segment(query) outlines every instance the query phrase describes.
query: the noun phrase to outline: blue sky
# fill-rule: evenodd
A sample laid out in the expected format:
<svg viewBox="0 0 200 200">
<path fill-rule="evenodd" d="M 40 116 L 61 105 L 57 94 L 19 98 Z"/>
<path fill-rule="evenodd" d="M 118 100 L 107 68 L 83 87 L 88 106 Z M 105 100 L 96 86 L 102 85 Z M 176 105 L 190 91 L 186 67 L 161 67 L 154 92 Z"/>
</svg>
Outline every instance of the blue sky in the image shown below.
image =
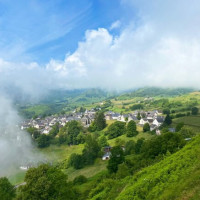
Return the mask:
<svg viewBox="0 0 200 200">
<path fill-rule="evenodd" d="M 11 0 L 0 0 L 0 86 L 5 85 L 13 85 L 20 88 L 26 93 L 42 94 L 49 89 L 56 88 L 86 88 L 97 87 L 105 89 L 120 90 L 137 88 L 146 86 L 173 87 L 191 87 L 200 88 L 200 84 L 199 80 L 200 74 L 200 0 L 194 0 L 170 0 L 64 0 L 19 0 L 15 1 Z"/>
<path fill-rule="evenodd" d="M 1 58 L 10 61 L 35 61 L 39 63 L 46 63 L 51 59 L 63 59 L 68 52 L 72 53 L 78 47 L 78 42 L 84 40 L 85 31 L 89 29 L 96 29 L 100 27 L 109 28 L 113 22 L 118 20 L 123 21 L 123 25 L 127 23 L 130 15 L 134 16 L 133 10 L 130 11 L 127 7 L 122 5 L 121 1 L 117 0 L 50 0 L 46 1 L 36 0 L 20 0 L 16 1 L 10 0 L 0 0 L 0 50 Z M 112 33 L 117 35 L 119 30 L 113 30 Z"/>
</svg>

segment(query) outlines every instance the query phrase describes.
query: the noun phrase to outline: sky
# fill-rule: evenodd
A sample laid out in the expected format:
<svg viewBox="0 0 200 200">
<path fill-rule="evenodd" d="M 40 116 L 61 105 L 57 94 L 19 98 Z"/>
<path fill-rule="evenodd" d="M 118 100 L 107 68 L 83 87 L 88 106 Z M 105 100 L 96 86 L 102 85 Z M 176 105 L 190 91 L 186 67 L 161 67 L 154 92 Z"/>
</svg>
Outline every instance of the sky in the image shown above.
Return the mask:
<svg viewBox="0 0 200 200">
<path fill-rule="evenodd" d="M 20 165 L 28 158 L 34 159 L 30 138 L 15 125 L 21 120 L 13 104 L 12 94 L 17 93 L 22 99 L 28 96 L 32 101 L 36 102 L 46 95 L 50 89 L 60 89 L 100 88 L 102 89 L 120 91 L 147 86 L 168 87 L 192 87 L 200 90 L 200 0 L 194 0 L 87 0 L 50 0 L 46 1 L 38 0 L 0 0 L 0 120 L 0 151 L 1 155 L 0 160 L 0 175 L 8 173 L 9 166 Z"/>
<path fill-rule="evenodd" d="M 45 63 L 52 59 L 64 59 L 66 53 L 75 51 L 78 46 L 78 42 L 84 39 L 85 31 L 89 29 L 96 29 L 100 27 L 109 28 L 112 23 L 120 19 L 123 19 L 127 14 L 119 0 L 86 0 L 82 1 L 78 0 L 49 0 L 48 2 L 39 0 L 21 0 L 17 1 L 5 0 L 0 0 L 0 24 L 1 28 L 0 35 L 0 45 L 2 57 L 10 61 L 35 61 L 39 63 Z M 8 50 L 6 53 L 4 49 Z"/>
<path fill-rule="evenodd" d="M 21 89 L 23 93 L 27 93 L 34 96 L 39 96 L 50 89 L 55 89 L 62 88 L 66 89 L 98 87 L 103 89 L 116 90 L 132 89 L 147 86 L 170 87 L 191 87 L 200 88 L 200 83 L 199 79 L 200 71 L 200 2 L 196 0 L 191 1 L 187 0 L 88 0 L 81 1 L 75 0 L 51 0 L 47 1 L 35 0 L 20 0 L 16 1 L 6 0 L 0 0 L 0 89 L 3 88 L 13 87 Z"/>
</svg>

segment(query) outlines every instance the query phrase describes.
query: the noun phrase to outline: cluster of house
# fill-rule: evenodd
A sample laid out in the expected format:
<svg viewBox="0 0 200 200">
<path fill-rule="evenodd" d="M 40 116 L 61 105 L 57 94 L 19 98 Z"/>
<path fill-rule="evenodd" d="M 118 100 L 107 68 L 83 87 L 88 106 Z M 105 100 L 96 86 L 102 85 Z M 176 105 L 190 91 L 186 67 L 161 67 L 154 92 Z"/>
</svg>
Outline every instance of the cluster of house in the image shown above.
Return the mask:
<svg viewBox="0 0 200 200">
<path fill-rule="evenodd" d="M 62 127 L 66 125 L 66 123 L 73 120 L 80 121 L 84 127 L 89 127 L 89 126 L 94 119 L 96 111 L 93 109 L 89 110 L 87 110 L 83 113 L 78 112 L 74 111 L 72 114 L 68 115 L 53 116 L 49 116 L 45 118 L 41 118 L 39 117 L 35 119 L 32 119 L 24 121 L 21 124 L 21 128 L 22 130 L 26 129 L 30 127 L 33 127 L 39 130 L 41 134 L 49 134 L 49 133 L 53 126 L 57 123 L 59 123 L 59 126 Z"/>
<path fill-rule="evenodd" d="M 150 125 L 150 129 L 151 131 L 156 129 L 161 125 L 162 125 L 165 119 L 163 115 L 162 117 L 162 112 L 158 110 L 153 110 L 155 111 L 135 111 L 134 113 L 130 114 L 123 114 L 115 113 L 111 111 L 107 112 L 105 115 L 106 120 L 116 120 L 124 122 L 128 122 L 132 120 L 136 122 L 138 125 L 142 126 L 146 123 L 148 123 Z"/>
<path fill-rule="evenodd" d="M 47 118 L 43 118 L 37 117 L 39 118 L 27 120 L 22 122 L 21 127 L 22 130 L 26 129 L 29 127 L 33 127 L 37 128 L 40 132 L 42 134 L 49 134 L 49 133 L 53 126 L 58 122 L 60 127 L 64 127 L 66 123 L 73 120 L 80 121 L 84 127 L 89 127 L 89 126 L 92 122 L 94 120 L 96 111 L 95 109 L 90 109 L 92 110 L 87 110 L 84 112 L 77 112 L 75 111 L 69 115 L 51 116 L 45 117 Z M 128 114 L 121 114 L 110 111 L 106 112 L 105 115 L 105 119 L 108 120 L 115 120 L 124 122 L 128 122 L 132 120 L 136 122 L 138 125 L 142 126 L 146 123 L 149 123 L 150 127 L 150 131 L 151 130 L 157 129 L 164 121 L 164 117 L 160 114 L 163 113 L 157 110 L 153 110 L 155 111 L 135 111 L 134 113 Z M 139 115 L 141 119 L 138 118 Z"/>
</svg>

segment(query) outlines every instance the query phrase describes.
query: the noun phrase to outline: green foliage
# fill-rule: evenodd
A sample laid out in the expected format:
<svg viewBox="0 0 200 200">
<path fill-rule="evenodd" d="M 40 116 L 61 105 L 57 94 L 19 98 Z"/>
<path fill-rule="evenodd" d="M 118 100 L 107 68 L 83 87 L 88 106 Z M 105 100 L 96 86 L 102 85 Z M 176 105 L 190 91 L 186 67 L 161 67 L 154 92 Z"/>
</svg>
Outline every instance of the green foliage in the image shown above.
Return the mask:
<svg viewBox="0 0 200 200">
<path fill-rule="evenodd" d="M 94 136 L 90 135 L 89 134 L 86 138 L 86 141 L 85 146 L 83 150 L 82 157 L 83 155 L 83 159 L 85 163 L 85 165 L 90 165 L 94 163 L 94 161 L 98 156 L 100 151 L 100 147 L 98 143 L 96 138 Z"/>
<path fill-rule="evenodd" d="M 183 137 L 178 133 L 174 133 L 168 132 L 163 134 L 160 136 L 156 136 L 153 138 L 145 142 L 142 147 L 141 152 L 145 158 L 154 158 L 160 155 L 163 155 L 167 153 L 168 150 L 171 153 L 173 153 L 177 151 L 181 148 L 186 144 L 186 142 Z"/>
<path fill-rule="evenodd" d="M 193 107 L 191 110 L 192 115 L 197 115 L 199 111 L 200 110 L 196 107 Z"/>
<path fill-rule="evenodd" d="M 43 134 L 39 136 L 36 141 L 37 141 L 37 142 L 39 148 L 44 148 L 49 146 L 50 144 L 50 136 Z"/>
<path fill-rule="evenodd" d="M 126 123 L 124 122 L 117 121 L 115 122 L 109 126 L 107 131 L 106 134 L 107 134 L 109 139 L 115 138 L 125 133 L 126 131 Z"/>
<path fill-rule="evenodd" d="M 177 132 L 178 132 L 184 127 L 184 123 L 182 122 L 181 122 L 177 124 L 175 130 Z"/>
<path fill-rule="evenodd" d="M 195 135 L 194 131 L 190 128 L 186 127 L 184 127 L 180 130 L 180 134 L 181 134 L 183 138 L 192 138 L 194 135 L 195 137 Z"/>
<path fill-rule="evenodd" d="M 82 107 L 80 107 L 79 112 L 84 113 L 86 110 L 86 108 Z"/>
<path fill-rule="evenodd" d="M 79 135 L 83 129 L 83 128 L 79 122 L 75 120 L 71 120 L 73 121 L 70 121 L 63 127 L 59 130 L 59 137 L 61 137 L 60 142 L 60 143 L 64 143 L 65 142 L 70 145 L 71 144 L 78 144 L 83 143 L 84 137 L 81 137 L 84 135 Z"/>
<path fill-rule="evenodd" d="M 135 153 L 135 145 L 136 145 L 135 141 L 131 140 L 130 139 L 127 143 L 126 141 L 125 148 L 125 155 L 129 155 Z"/>
<path fill-rule="evenodd" d="M 9 181 L 6 177 L 2 177 L 1 179 L 0 177 L 0 199 L 3 200 L 11 200 L 16 196 L 16 192 L 14 187 Z"/>
<path fill-rule="evenodd" d="M 31 200 L 29 199 L 36 200 L 57 200 L 70 199 L 68 200 L 76 199 L 74 192 L 70 185 L 70 184 L 67 183 L 67 176 L 61 171 L 54 167 L 50 166 L 46 164 L 43 164 L 36 168 L 30 168 L 27 172 L 25 178 L 26 185 L 20 187 L 19 192 L 20 192 L 18 198 L 20 200 Z"/>
<path fill-rule="evenodd" d="M 111 152 L 111 156 L 107 167 L 110 173 L 116 173 L 118 169 L 118 165 L 124 162 L 125 158 L 124 157 L 124 153 L 121 147 L 120 146 L 116 146 L 112 148 Z"/>
<path fill-rule="evenodd" d="M 84 164 L 83 158 L 82 155 L 81 155 L 75 153 L 71 154 L 71 155 L 68 162 L 68 166 L 74 167 L 74 169 L 79 169 L 83 168 Z"/>
<path fill-rule="evenodd" d="M 118 195 L 118 194 L 123 188 L 123 184 L 118 180 L 108 179 L 104 179 L 101 181 L 99 180 L 100 182 L 97 187 L 91 190 L 89 194 L 89 199 L 94 200 L 108 200 L 115 199 Z"/>
<path fill-rule="evenodd" d="M 141 152 L 141 149 L 145 140 L 144 138 L 139 138 L 141 139 L 138 139 L 135 145 L 135 153 L 138 154 Z"/>
<path fill-rule="evenodd" d="M 143 127 L 143 132 L 147 132 L 150 131 L 150 127 L 149 123 L 145 123 Z"/>
<path fill-rule="evenodd" d="M 116 177 L 119 179 L 125 178 L 125 177 L 130 175 L 130 171 L 128 170 L 130 170 L 126 164 L 124 163 L 118 165 L 118 170 L 116 174 Z"/>
<path fill-rule="evenodd" d="M 91 132 L 95 132 L 97 129 L 96 123 L 93 121 L 88 128 L 88 131 Z"/>
<path fill-rule="evenodd" d="M 99 155 L 101 149 L 95 136 L 93 135 L 87 135 L 86 139 L 85 140 L 85 146 L 83 150 L 81 155 L 73 153 L 70 157 L 68 161 L 68 166 L 71 166 L 75 168 L 73 169 L 80 169 L 87 165 L 89 165 L 93 164 L 95 160 Z"/>
<path fill-rule="evenodd" d="M 135 104 L 132 106 L 130 106 L 130 108 L 132 111 L 135 110 L 143 109 L 145 107 L 141 104 Z"/>
<path fill-rule="evenodd" d="M 169 114 L 168 115 L 170 114 L 170 110 L 168 108 L 164 108 L 166 109 L 163 109 L 163 114 L 167 114 L 165 115 Z"/>
<path fill-rule="evenodd" d="M 103 109 L 105 109 L 111 106 L 112 106 L 112 102 L 110 100 L 106 100 L 102 106 L 100 107 Z"/>
<path fill-rule="evenodd" d="M 100 111 L 96 113 L 95 116 L 94 123 L 96 127 L 96 130 L 99 131 L 103 130 L 106 126 L 106 122 L 104 114 L 104 112 Z"/>
<path fill-rule="evenodd" d="M 98 144 L 100 148 L 102 148 L 109 145 L 106 137 L 104 136 L 102 136 L 98 138 Z"/>
<path fill-rule="evenodd" d="M 132 120 L 128 123 L 126 131 L 127 137 L 132 137 L 137 135 L 138 133 L 136 126 L 136 123 Z"/>
<path fill-rule="evenodd" d="M 164 124 L 169 125 L 172 123 L 172 120 L 169 114 L 167 114 L 164 121 Z"/>
<path fill-rule="evenodd" d="M 84 133 L 80 132 L 77 136 L 76 141 L 77 139 L 77 144 L 81 144 L 85 143 L 85 141 L 86 135 Z"/>
<path fill-rule="evenodd" d="M 141 118 L 141 116 L 139 112 L 138 111 L 137 118 L 139 121 Z"/>
<path fill-rule="evenodd" d="M 78 176 L 73 180 L 73 184 L 76 185 L 80 185 L 87 182 L 87 178 L 85 176 L 81 175 L 79 176 Z"/>
<path fill-rule="evenodd" d="M 30 127 L 26 129 L 27 132 L 31 134 L 32 138 L 36 140 L 40 135 L 40 132 L 38 131 L 39 130 L 34 127 Z"/>
<path fill-rule="evenodd" d="M 54 137 L 58 134 L 59 130 L 59 123 L 57 122 L 56 124 L 52 126 L 52 128 L 49 133 L 50 136 L 53 137 Z"/>
<path fill-rule="evenodd" d="M 189 184 L 199 177 L 195 174 L 199 168 L 199 160 L 200 150 L 199 146 L 200 140 L 200 136 L 191 143 L 187 145 L 180 151 L 168 157 L 162 161 L 150 167 L 144 169 L 138 173 L 134 176 L 124 180 L 126 183 L 126 187 L 120 194 L 117 199 L 122 200 L 126 199 L 127 200 L 131 199 L 140 200 L 146 199 L 157 200 L 163 200 L 188 199 L 193 199 L 193 191 L 195 184 Z M 192 175 L 192 179 L 190 178 Z"/>
</svg>

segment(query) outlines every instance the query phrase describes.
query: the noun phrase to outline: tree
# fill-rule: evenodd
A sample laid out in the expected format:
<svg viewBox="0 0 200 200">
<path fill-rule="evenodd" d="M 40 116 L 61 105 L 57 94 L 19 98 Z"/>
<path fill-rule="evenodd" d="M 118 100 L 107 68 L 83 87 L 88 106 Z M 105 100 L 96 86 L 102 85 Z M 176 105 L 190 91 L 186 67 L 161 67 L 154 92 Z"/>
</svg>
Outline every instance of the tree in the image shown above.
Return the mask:
<svg viewBox="0 0 200 200">
<path fill-rule="evenodd" d="M 150 131 L 150 127 L 149 123 L 145 123 L 143 127 L 143 132 L 147 132 Z"/>
<path fill-rule="evenodd" d="M 83 156 L 75 153 L 71 154 L 71 155 L 68 162 L 68 166 L 74 167 L 74 169 L 79 169 L 83 168 L 84 165 L 83 160 Z"/>
<path fill-rule="evenodd" d="M 141 116 L 139 112 L 138 111 L 137 118 L 139 121 L 141 118 Z"/>
<path fill-rule="evenodd" d="M 98 143 L 100 147 L 101 148 L 102 148 L 109 145 L 106 137 L 105 136 L 101 136 L 100 138 L 99 136 Z"/>
<path fill-rule="evenodd" d="M 164 108 L 166 109 L 163 109 L 163 114 L 169 115 L 170 114 L 170 110 L 168 108 Z"/>
<path fill-rule="evenodd" d="M 73 120 L 67 123 L 67 130 L 68 140 L 68 144 L 78 144 L 77 140 L 77 136 L 78 136 L 82 129 L 82 128 L 79 122 L 75 120 Z"/>
<path fill-rule="evenodd" d="M 115 121 L 114 123 L 109 126 L 107 131 L 106 134 L 107 134 L 109 139 L 111 139 L 119 136 L 125 133 L 126 131 L 126 126 L 125 128 L 126 123 L 125 122 Z"/>
<path fill-rule="evenodd" d="M 40 133 L 41 132 L 37 131 L 39 130 L 34 127 L 30 127 L 26 129 L 27 132 L 31 134 L 32 137 L 35 141 L 38 137 L 39 139 Z"/>
<path fill-rule="evenodd" d="M 118 169 L 118 165 L 124 162 L 125 158 L 124 157 L 124 153 L 121 147 L 120 146 L 116 146 L 112 148 L 111 152 L 111 156 L 109 161 L 107 167 L 110 173 L 116 173 Z"/>
<path fill-rule="evenodd" d="M 97 127 L 94 121 L 93 121 L 88 128 L 88 131 L 91 132 L 95 132 L 97 129 Z"/>
<path fill-rule="evenodd" d="M 181 122 L 177 124 L 175 130 L 177 132 L 178 132 L 183 128 L 184 124 L 185 123 Z"/>
<path fill-rule="evenodd" d="M 165 120 L 164 119 L 164 124 L 169 125 L 172 123 L 172 120 L 169 114 L 167 114 Z"/>
<path fill-rule="evenodd" d="M 130 107 L 131 110 L 136 110 L 143 109 L 144 106 L 141 104 L 135 104 L 131 106 Z"/>
<path fill-rule="evenodd" d="M 144 138 L 139 138 L 141 139 L 138 139 L 135 145 L 135 153 L 138 154 L 141 152 L 141 149 L 145 140 Z"/>
<path fill-rule="evenodd" d="M 143 145 L 141 150 L 142 154 L 143 157 L 147 159 L 149 158 L 154 159 L 158 156 L 161 155 L 161 156 L 166 154 L 168 150 L 170 153 L 174 153 L 184 146 L 186 142 L 184 139 L 181 135 L 182 134 L 176 133 L 166 132 L 159 136 L 154 137 L 150 140 L 147 140 Z"/>
<path fill-rule="evenodd" d="M 137 135 L 138 134 L 136 124 L 132 119 L 128 124 L 127 127 L 126 131 L 127 135 L 127 137 L 132 137 Z"/>
<path fill-rule="evenodd" d="M 86 108 L 82 107 L 81 106 L 79 112 L 84 113 L 86 110 Z"/>
<path fill-rule="evenodd" d="M 79 144 L 80 138 L 80 136 L 78 139 L 78 136 L 82 130 L 83 129 L 81 125 L 78 121 L 74 120 L 73 120 L 69 122 L 64 126 L 65 127 L 60 128 L 59 133 L 59 138 L 62 137 L 60 141 L 63 142 L 65 142 L 70 145 L 71 144 Z"/>
<path fill-rule="evenodd" d="M 94 161 L 98 156 L 101 149 L 100 148 L 96 138 L 94 137 L 96 136 L 89 135 L 86 137 L 86 141 L 85 146 L 82 153 L 83 158 L 84 162 L 85 165 L 89 165 L 94 163 Z"/>
<path fill-rule="evenodd" d="M 104 112 L 100 111 L 96 113 L 95 116 L 94 123 L 96 126 L 96 130 L 99 131 L 103 130 L 106 126 L 106 120 L 104 114 Z"/>
<path fill-rule="evenodd" d="M 120 179 L 124 178 L 129 175 L 130 175 L 129 169 L 125 163 L 120 164 L 118 166 L 118 170 L 116 174 L 116 177 Z"/>
<path fill-rule="evenodd" d="M 192 115 L 197 115 L 199 111 L 200 110 L 196 107 L 193 107 L 191 110 Z"/>
<path fill-rule="evenodd" d="M 50 136 L 53 137 L 54 137 L 58 134 L 59 130 L 59 123 L 57 122 L 56 124 L 52 126 L 52 128 L 49 133 Z"/>
<path fill-rule="evenodd" d="M 78 176 L 74 178 L 76 179 L 73 180 L 73 184 L 76 185 L 80 185 L 87 182 L 87 178 L 85 176 L 81 175 Z"/>
<path fill-rule="evenodd" d="M 0 199 L 3 200 L 11 200 L 16 196 L 16 192 L 14 187 L 9 181 L 6 177 L 2 177 L 1 179 L 0 177 L 0 197 L 1 197 Z"/>
<path fill-rule="evenodd" d="M 125 140 L 120 138 L 116 138 L 115 141 L 115 146 L 124 146 L 125 144 Z"/>
<path fill-rule="evenodd" d="M 80 144 L 86 143 L 85 142 L 85 136 L 86 138 L 85 134 L 84 134 L 81 132 L 80 132 L 76 139 L 77 139 L 77 143 Z"/>
<path fill-rule="evenodd" d="M 19 195 L 18 199 L 21 200 L 31 200 L 29 199 L 36 200 L 64 200 L 62 199 L 69 200 L 76 199 L 74 192 L 71 186 L 67 182 L 67 175 L 65 174 L 60 170 L 55 167 L 45 164 L 43 164 L 36 168 L 30 168 L 27 172 L 25 178 L 25 180 L 26 184 L 20 187 L 19 190 Z"/>
<path fill-rule="evenodd" d="M 127 143 L 126 141 L 125 148 L 125 155 L 129 155 L 135 153 L 135 144 L 136 146 L 135 141 L 131 140 L 130 139 Z"/>
<path fill-rule="evenodd" d="M 194 136 L 195 136 L 195 132 L 190 128 L 186 127 L 183 127 L 180 131 L 179 133 L 181 134 L 183 138 L 190 138 Z"/>
<path fill-rule="evenodd" d="M 50 144 L 50 136 L 44 134 L 40 135 L 41 136 L 37 139 L 38 147 L 41 148 L 48 147 Z"/>
</svg>

